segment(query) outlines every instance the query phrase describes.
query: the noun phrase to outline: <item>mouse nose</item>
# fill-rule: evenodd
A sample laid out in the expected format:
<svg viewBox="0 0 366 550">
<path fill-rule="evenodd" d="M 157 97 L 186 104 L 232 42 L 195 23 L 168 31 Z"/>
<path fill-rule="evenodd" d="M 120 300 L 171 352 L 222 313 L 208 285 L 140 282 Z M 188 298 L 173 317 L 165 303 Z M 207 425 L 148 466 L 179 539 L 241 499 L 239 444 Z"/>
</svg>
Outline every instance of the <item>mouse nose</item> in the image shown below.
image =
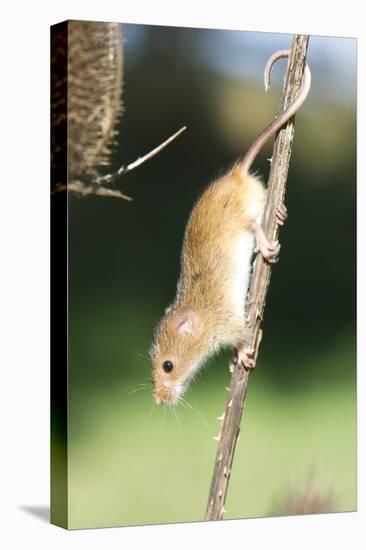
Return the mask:
<svg viewBox="0 0 366 550">
<path fill-rule="evenodd" d="M 157 404 L 172 403 L 170 402 L 174 401 L 175 395 L 174 388 L 163 385 L 158 387 L 157 387 L 155 391 L 155 400 Z"/>
</svg>

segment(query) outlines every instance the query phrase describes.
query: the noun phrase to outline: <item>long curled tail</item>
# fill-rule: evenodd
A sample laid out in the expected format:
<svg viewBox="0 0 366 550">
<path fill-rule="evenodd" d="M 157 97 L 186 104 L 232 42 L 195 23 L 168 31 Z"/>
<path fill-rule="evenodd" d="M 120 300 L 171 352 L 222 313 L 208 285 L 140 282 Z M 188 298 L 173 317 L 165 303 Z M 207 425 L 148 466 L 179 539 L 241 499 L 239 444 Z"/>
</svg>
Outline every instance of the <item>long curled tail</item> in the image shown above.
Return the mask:
<svg viewBox="0 0 366 550">
<path fill-rule="evenodd" d="M 311 87 L 311 73 L 307 64 L 305 68 L 303 80 L 301 88 L 297 96 L 283 113 L 282 113 L 270 124 L 261 132 L 247 152 L 240 164 L 243 175 L 247 175 L 256 157 L 266 141 L 280 129 L 299 109 L 307 97 L 308 94 Z M 270 83 L 270 77 L 273 65 L 280 59 L 289 56 L 289 50 L 281 50 L 271 56 L 266 65 L 264 73 L 264 78 L 265 90 L 268 90 Z"/>
</svg>

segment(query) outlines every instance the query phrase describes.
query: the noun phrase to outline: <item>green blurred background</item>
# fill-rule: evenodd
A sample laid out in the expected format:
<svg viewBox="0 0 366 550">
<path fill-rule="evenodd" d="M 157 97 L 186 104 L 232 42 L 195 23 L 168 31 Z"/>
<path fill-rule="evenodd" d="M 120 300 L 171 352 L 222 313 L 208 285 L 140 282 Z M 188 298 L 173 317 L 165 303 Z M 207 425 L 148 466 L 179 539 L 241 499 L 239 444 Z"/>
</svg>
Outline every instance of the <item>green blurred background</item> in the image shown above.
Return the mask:
<svg viewBox="0 0 366 550">
<path fill-rule="evenodd" d="M 119 139 L 112 160 L 113 169 L 146 153 L 185 123 L 188 131 L 159 155 L 122 179 L 119 186 L 134 199 L 132 203 L 96 197 L 70 199 L 69 284 L 70 345 L 69 398 L 69 527 L 78 528 L 203 520 L 216 450 L 216 437 L 229 383 L 228 354 L 224 353 L 210 362 L 186 395 L 191 407 L 163 408 L 152 403 L 148 354 L 155 324 L 174 297 L 183 231 L 193 203 L 207 184 L 230 167 L 277 112 L 285 63 L 276 65 L 271 91 L 265 95 L 261 78 L 266 60 L 275 50 L 289 47 L 291 35 L 278 34 L 124 25 L 124 112 L 119 125 Z M 295 140 L 288 180 L 287 204 L 290 217 L 280 236 L 282 245 L 280 261 L 274 268 L 264 319 L 264 335 L 258 365 L 250 379 L 241 436 L 237 447 L 227 501 L 225 519 L 277 514 L 276 504 L 316 471 L 319 484 L 333 492 L 337 510 L 356 510 L 356 363 L 355 340 L 355 207 L 356 185 L 356 39 L 310 37 L 308 61 L 314 78 L 311 93 L 296 120 Z M 255 168 L 267 178 L 271 143 L 255 162 Z"/>
</svg>

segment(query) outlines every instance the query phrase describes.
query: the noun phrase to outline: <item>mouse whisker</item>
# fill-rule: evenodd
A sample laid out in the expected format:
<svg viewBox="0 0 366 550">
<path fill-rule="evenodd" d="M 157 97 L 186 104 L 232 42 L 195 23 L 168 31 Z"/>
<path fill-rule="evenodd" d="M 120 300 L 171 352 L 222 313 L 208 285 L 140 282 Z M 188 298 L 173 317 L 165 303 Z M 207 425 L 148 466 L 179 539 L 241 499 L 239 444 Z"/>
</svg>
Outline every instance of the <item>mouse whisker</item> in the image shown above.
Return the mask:
<svg viewBox="0 0 366 550">
<path fill-rule="evenodd" d="M 142 358 L 148 362 L 150 365 L 151 361 L 151 358 L 147 355 L 141 352 L 128 348 L 124 348 L 126 351 L 134 355 L 136 355 Z"/>
<path fill-rule="evenodd" d="M 187 401 L 187 399 L 182 396 L 180 396 L 182 401 L 197 417 L 205 428 L 209 429 L 209 426 L 207 422 L 197 407 L 197 410 Z"/>
<path fill-rule="evenodd" d="M 135 387 L 131 390 L 125 394 L 125 397 L 128 397 L 138 392 L 141 392 L 145 391 L 150 390 L 150 386 L 149 384 L 143 385 L 142 384 L 136 387 Z"/>
<path fill-rule="evenodd" d="M 172 409 L 177 422 L 178 428 L 179 426 L 180 431 L 182 431 L 182 427 L 180 422 L 176 408 L 173 405 Z"/>
<path fill-rule="evenodd" d="M 149 413 L 146 414 L 143 426 L 142 435 L 143 438 L 145 438 L 145 435 L 148 422 L 151 421 L 153 412 L 154 412 L 155 406 L 154 408 L 154 403 L 153 403 L 150 408 L 150 409 Z"/>
</svg>

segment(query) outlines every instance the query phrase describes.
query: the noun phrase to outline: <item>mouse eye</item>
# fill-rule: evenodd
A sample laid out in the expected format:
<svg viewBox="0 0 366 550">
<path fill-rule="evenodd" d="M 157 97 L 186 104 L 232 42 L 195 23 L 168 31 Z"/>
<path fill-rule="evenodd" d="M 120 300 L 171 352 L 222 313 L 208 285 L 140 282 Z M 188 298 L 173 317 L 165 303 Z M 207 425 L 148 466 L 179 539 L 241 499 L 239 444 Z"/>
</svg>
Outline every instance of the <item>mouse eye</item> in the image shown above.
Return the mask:
<svg viewBox="0 0 366 550">
<path fill-rule="evenodd" d="M 172 371 L 173 369 L 173 363 L 170 361 L 168 360 L 163 363 L 163 368 L 166 373 L 168 373 Z"/>
</svg>

